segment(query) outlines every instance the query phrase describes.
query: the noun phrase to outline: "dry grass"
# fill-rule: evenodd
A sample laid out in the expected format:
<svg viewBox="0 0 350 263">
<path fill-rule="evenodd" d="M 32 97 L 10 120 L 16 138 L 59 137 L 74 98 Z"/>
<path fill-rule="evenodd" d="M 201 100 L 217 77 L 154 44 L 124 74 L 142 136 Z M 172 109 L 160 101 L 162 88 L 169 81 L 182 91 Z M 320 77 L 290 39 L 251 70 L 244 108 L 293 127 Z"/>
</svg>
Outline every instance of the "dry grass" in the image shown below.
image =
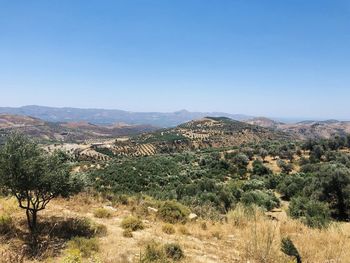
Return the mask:
<svg viewBox="0 0 350 263">
<path fill-rule="evenodd" d="M 234 262 L 267 263 L 291 263 L 293 259 L 283 254 L 280 250 L 280 242 L 283 237 L 289 236 L 301 254 L 303 261 L 307 263 L 339 262 L 348 263 L 350 256 L 350 223 L 344 223 L 333 224 L 327 230 L 310 229 L 298 221 L 282 217 L 278 221 L 269 219 L 263 212 L 256 208 L 250 210 L 240 206 L 227 214 L 228 222 L 221 222 L 206 220 L 174 225 L 175 233 L 170 235 L 163 232 L 164 222 L 156 218 L 150 217 L 143 221 L 145 228 L 135 232 L 127 238 L 123 236 L 124 229 L 120 225 L 124 218 L 131 215 L 132 206 L 119 205 L 112 218 L 96 218 L 93 213 L 97 208 L 102 206 L 105 201 L 84 195 L 75 197 L 69 200 L 58 200 L 49 204 L 47 209 L 39 215 L 39 220 L 48 216 L 71 217 L 85 217 L 97 224 L 101 224 L 107 227 L 106 236 L 98 237 L 99 249 L 96 253 L 101 262 L 107 263 L 138 262 L 140 252 L 144 251 L 146 242 L 154 241 L 162 244 L 175 243 L 180 245 L 186 256 L 181 262 L 195 262 L 212 263 L 217 262 L 230 263 Z M 24 220 L 24 212 L 15 208 L 10 209 L 4 208 L 14 206 L 13 200 L 0 199 L 1 208 L 0 214 L 6 211 L 12 216 L 16 225 Z M 15 238 L 0 244 L 0 255 L 6 253 L 1 259 L 14 257 L 17 253 L 11 252 L 13 248 L 21 248 L 21 243 Z M 50 262 L 61 262 L 67 255 L 64 249 L 59 255 L 55 255 Z M 6 262 L 16 262 L 9 258 Z M 72 202 L 77 202 L 73 207 Z"/>
</svg>

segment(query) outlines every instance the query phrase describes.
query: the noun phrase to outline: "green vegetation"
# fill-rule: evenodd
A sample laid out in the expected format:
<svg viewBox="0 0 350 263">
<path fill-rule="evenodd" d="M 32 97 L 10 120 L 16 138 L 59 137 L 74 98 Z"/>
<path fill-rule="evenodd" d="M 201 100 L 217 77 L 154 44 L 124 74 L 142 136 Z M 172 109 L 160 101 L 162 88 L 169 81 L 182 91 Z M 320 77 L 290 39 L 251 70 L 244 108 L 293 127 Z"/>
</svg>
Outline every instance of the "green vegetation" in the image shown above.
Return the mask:
<svg viewBox="0 0 350 263">
<path fill-rule="evenodd" d="M 26 212 L 28 226 L 31 232 L 34 244 L 36 243 L 37 229 L 37 213 L 45 208 L 48 203 L 54 198 L 60 196 L 67 197 L 81 190 L 82 185 L 77 178 L 73 178 L 70 174 L 67 156 L 61 152 L 56 152 L 51 155 L 44 152 L 36 143 L 21 135 L 17 134 L 13 134 L 7 140 L 5 144 L 0 151 L 0 187 L 7 191 L 17 198 L 20 207 L 24 209 Z"/>
<path fill-rule="evenodd" d="M 176 200 L 184 204 L 193 208 L 206 206 L 211 207 L 221 213 L 226 212 L 239 201 L 243 193 L 240 187 L 246 181 L 247 167 L 249 161 L 245 155 L 230 155 L 230 159 L 225 160 L 221 159 L 218 152 L 204 153 L 190 153 L 131 158 L 111 162 L 109 166 L 102 170 L 96 170 L 91 172 L 89 176 L 94 186 L 98 191 L 117 195 L 124 194 L 129 194 L 129 195 L 141 193 L 163 200 Z M 268 209 L 278 206 L 278 202 L 274 199 L 273 194 L 265 189 L 261 189 L 265 198 L 271 197 L 275 202 L 267 200 L 260 204 L 264 206 Z M 272 172 L 265 167 L 260 167 L 258 174 L 260 177 L 258 180 L 265 185 L 263 173 L 266 171 L 266 175 Z M 228 183 L 229 178 L 233 179 Z"/>
<path fill-rule="evenodd" d="M 180 259 L 184 258 L 184 253 L 180 245 L 176 243 L 172 243 L 170 244 L 166 244 L 164 247 L 165 253 L 167 257 L 173 259 L 171 260 L 177 261 L 182 260 Z"/>
<path fill-rule="evenodd" d="M 62 256 L 64 262 L 81 262 L 92 259 L 99 249 L 97 236 L 106 234 L 107 228 L 84 218 L 71 218 L 67 219 L 46 217 L 42 222 L 37 222 L 37 213 L 45 208 L 52 199 L 58 197 L 68 197 L 86 187 L 87 192 L 108 205 L 120 205 L 123 209 L 130 209 L 131 216 L 125 217 L 121 223 L 123 237 L 132 238 L 135 231 L 144 229 L 144 222 L 152 220 L 161 226 L 162 237 L 173 238 L 183 244 L 176 234 L 196 236 L 196 231 L 203 231 L 207 237 L 214 237 L 219 241 L 226 238 L 220 227 L 227 222 L 237 228 L 241 227 L 247 231 L 256 224 L 270 224 L 270 219 L 279 220 L 274 214 L 287 212 L 288 216 L 298 220 L 307 226 L 299 224 L 298 228 L 319 233 L 336 221 L 349 222 L 350 216 L 350 136 L 336 136 L 327 140 L 311 140 L 303 142 L 283 141 L 273 141 L 245 144 L 235 148 L 223 149 L 198 150 L 189 152 L 176 152 L 144 157 L 124 157 L 120 156 L 86 169 L 79 177 L 84 179 L 84 184 L 73 175 L 73 161 L 64 153 L 58 152 L 48 155 L 36 144 L 28 139 L 15 134 L 0 148 L 0 193 L 5 196 L 13 195 L 26 213 L 30 231 L 36 242 L 39 233 L 62 243 L 67 241 L 67 248 Z M 147 244 L 140 257 L 140 262 L 173 262 L 185 258 L 180 244 L 161 244 L 152 242 Z M 21 226 L 16 228 L 16 217 L 3 213 L 0 217 L 0 235 L 6 238 L 23 234 Z M 281 244 L 281 251 L 301 263 L 301 256 L 290 238 L 284 238 Z M 100 207 L 92 211 L 96 221 L 100 218 L 110 218 L 119 214 L 103 207 L 102 203 L 94 203 L 93 208 Z M 189 229 L 190 213 L 198 222 L 191 222 L 190 226 L 197 224 L 197 228 Z M 256 220 L 258 214 L 260 222 Z M 271 231 L 267 227 L 264 231 Z"/>
<path fill-rule="evenodd" d="M 76 237 L 69 241 L 67 245 L 68 249 L 73 250 L 78 250 L 81 254 L 82 257 L 87 258 L 91 256 L 95 253 L 99 251 L 99 247 L 98 240 L 95 238 L 88 238 L 80 237 Z"/>
<path fill-rule="evenodd" d="M 134 231 L 141 230 L 145 227 L 144 226 L 141 220 L 138 218 L 131 216 L 124 218 L 122 222 L 121 221 L 121 226 L 123 229 L 128 230 Z"/>
<path fill-rule="evenodd" d="M 98 218 L 111 218 L 113 214 L 112 213 L 112 212 L 104 208 L 99 208 L 94 211 L 94 216 Z"/>
<path fill-rule="evenodd" d="M 10 216 L 6 215 L 0 215 L 0 235 L 2 236 L 7 235 L 13 232 L 14 231 L 14 227 L 12 218 Z"/>
<path fill-rule="evenodd" d="M 160 262 L 164 263 L 182 260 L 185 256 L 183 251 L 180 245 L 176 243 L 172 243 L 163 245 L 159 243 L 153 241 L 151 242 L 150 242 L 146 245 L 145 250 L 142 256 L 141 262 L 145 263 L 154 262 Z"/>
<path fill-rule="evenodd" d="M 158 214 L 159 218 L 160 218 L 164 221 L 170 223 L 185 223 L 189 214 L 189 210 L 185 207 L 179 203 L 174 201 L 165 201 L 167 202 L 163 203 L 159 209 Z"/>
<path fill-rule="evenodd" d="M 118 196 L 125 194 L 132 195 L 141 193 L 166 202 L 162 205 L 158 205 L 158 216 L 167 223 L 181 222 L 186 219 L 189 209 L 186 213 L 176 205 L 175 201 L 182 203 L 200 216 L 218 218 L 220 214 L 225 213 L 240 203 L 248 206 L 257 205 L 267 210 L 271 210 L 280 206 L 280 200 L 275 193 L 280 193 L 282 199 L 291 202 L 289 213 L 293 218 L 299 218 L 308 225 L 312 227 L 325 227 L 333 220 L 348 220 L 350 205 L 350 161 L 349 154 L 338 150 L 349 147 L 349 137 L 336 137 L 328 140 L 308 141 L 304 143 L 288 141 L 266 141 L 259 144 L 247 144 L 227 152 L 222 149 L 215 149 L 192 152 L 166 154 L 144 157 L 127 158 L 111 161 L 107 167 L 101 170 L 92 171 L 88 176 L 97 191 Z M 271 158 L 280 169 L 281 173 L 277 174 L 272 171 L 267 156 Z M 295 172 L 297 166 L 300 172 Z"/>
<path fill-rule="evenodd" d="M 145 143 L 162 142 L 169 142 L 184 141 L 188 141 L 188 139 L 182 135 L 177 133 L 176 133 L 166 130 L 163 131 L 155 132 L 149 137 L 142 141 Z"/>
</svg>

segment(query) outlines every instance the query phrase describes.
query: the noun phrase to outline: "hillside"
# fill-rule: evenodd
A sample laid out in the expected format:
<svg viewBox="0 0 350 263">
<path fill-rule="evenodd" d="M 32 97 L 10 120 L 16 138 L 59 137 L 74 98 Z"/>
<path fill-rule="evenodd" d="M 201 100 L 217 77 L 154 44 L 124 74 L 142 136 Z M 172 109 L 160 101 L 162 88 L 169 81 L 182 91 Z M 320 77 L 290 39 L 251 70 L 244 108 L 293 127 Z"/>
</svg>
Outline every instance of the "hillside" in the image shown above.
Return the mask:
<svg viewBox="0 0 350 263">
<path fill-rule="evenodd" d="M 55 198 L 38 214 L 40 234 L 40 249 L 33 255 L 28 244 L 29 233 L 24 210 L 18 207 L 16 197 L 0 196 L 0 263 L 69 262 L 79 263 L 92 262 L 106 263 L 167 262 L 196 263 L 267 262 L 271 263 L 296 262 L 294 258 L 287 255 L 281 250 L 281 241 L 288 237 L 293 243 L 304 262 L 347 262 L 350 255 L 349 231 L 350 225 L 348 220 L 338 220 L 337 214 L 331 214 L 327 212 L 330 206 L 337 213 L 338 209 L 334 200 L 338 196 L 332 195 L 325 200 L 316 194 L 328 188 L 334 193 L 328 186 L 339 187 L 338 180 L 343 180 L 344 187 L 340 188 L 348 200 L 350 168 L 349 156 L 350 137 L 335 149 L 331 140 L 317 142 L 325 147 L 324 157 L 333 156 L 337 160 L 320 157 L 316 160 L 311 149 L 302 150 L 303 164 L 297 154 L 298 148 L 289 141 L 272 142 L 255 145 L 250 157 L 246 156 L 246 146 L 232 151 L 218 149 L 132 158 L 119 158 L 94 162 L 68 161 L 73 166 L 72 178 L 81 177 L 87 187 L 80 193 L 67 198 Z M 201 121 L 187 123 L 178 128 L 196 130 L 210 127 L 215 130 L 226 130 L 230 127 L 235 130 L 241 127 L 248 129 L 250 125 L 233 122 L 225 119 L 207 118 Z M 273 166 L 279 159 L 291 165 L 291 171 L 268 169 Z M 263 159 L 259 150 L 265 145 L 271 152 Z M 291 152 L 293 159 L 283 155 L 287 146 Z M 298 171 L 312 169 L 312 174 Z M 345 209 L 350 217 L 350 212 L 348 204 Z M 322 180 L 323 184 L 319 185 L 317 180 Z M 336 181 L 328 181 L 328 176 Z"/>
<path fill-rule="evenodd" d="M 250 124 L 257 125 L 268 128 L 279 130 L 289 134 L 294 137 L 303 140 L 311 138 L 329 138 L 333 135 L 344 135 L 350 133 L 350 122 L 334 120 L 318 121 L 304 121 L 296 123 L 287 123 L 277 122 L 267 118 L 262 117 L 258 118 L 255 118 L 243 121 Z"/>
<path fill-rule="evenodd" d="M 180 125 L 173 129 L 169 129 L 162 132 L 161 136 L 158 137 L 160 141 L 166 141 L 166 135 L 175 134 L 180 137 L 190 140 L 194 148 L 209 147 L 218 147 L 237 146 L 245 143 L 258 142 L 264 140 L 270 140 L 279 139 L 287 135 L 282 133 L 273 131 L 273 130 L 253 125 L 223 117 L 207 117 L 202 119 L 188 122 Z M 147 140 L 154 140 L 155 133 L 146 139 Z"/>
<path fill-rule="evenodd" d="M 283 125 L 283 123 L 275 121 L 271 119 L 264 117 L 259 117 L 251 119 L 250 119 L 243 121 L 250 124 L 259 126 L 267 128 L 276 128 L 281 125 Z"/>
<path fill-rule="evenodd" d="M 223 116 L 238 120 L 250 118 L 249 116 L 238 114 L 232 114 L 216 112 L 191 112 L 184 110 L 166 113 L 154 112 L 134 112 L 119 110 L 95 109 L 63 108 L 59 108 L 39 106 L 25 106 L 17 108 L 5 107 L 0 107 L 0 113 L 32 116 L 50 122 L 80 122 L 82 121 L 97 124 L 110 125 L 115 123 L 140 124 L 146 124 L 161 127 L 173 127 L 182 123 L 207 116 Z"/>
<path fill-rule="evenodd" d="M 179 152 L 191 150 L 202 149 L 230 147 L 236 147 L 242 144 L 249 143 L 256 143 L 267 140 L 277 140 L 289 138 L 288 134 L 266 128 L 253 125 L 223 117 L 208 117 L 198 120 L 190 121 L 170 129 L 164 129 L 149 133 L 145 133 L 131 138 L 123 138 L 116 140 L 113 144 L 109 143 L 102 144 L 95 147 L 105 152 L 107 151 L 111 154 L 120 155 L 140 156 L 153 155 L 157 153 L 164 153 Z"/>
<path fill-rule="evenodd" d="M 154 127 L 147 125 L 130 125 L 122 124 L 107 126 L 101 126 L 92 124 L 85 122 L 73 123 L 75 122 L 61 123 L 46 122 L 40 119 L 27 116 L 3 114 L 0 114 L 0 132 L 1 138 L 12 131 L 19 131 L 30 136 L 43 141 L 56 141 L 71 142 L 105 138 L 107 139 L 112 137 L 138 134 L 143 132 L 147 132 L 155 130 Z"/>
<path fill-rule="evenodd" d="M 294 124 L 284 124 L 277 127 L 285 132 L 298 136 L 300 139 L 315 138 L 329 138 L 333 135 L 337 134 L 340 135 L 344 135 L 350 133 L 350 122 L 346 122 L 340 121 L 333 120 L 329 121 L 315 121 L 301 122 Z"/>
</svg>

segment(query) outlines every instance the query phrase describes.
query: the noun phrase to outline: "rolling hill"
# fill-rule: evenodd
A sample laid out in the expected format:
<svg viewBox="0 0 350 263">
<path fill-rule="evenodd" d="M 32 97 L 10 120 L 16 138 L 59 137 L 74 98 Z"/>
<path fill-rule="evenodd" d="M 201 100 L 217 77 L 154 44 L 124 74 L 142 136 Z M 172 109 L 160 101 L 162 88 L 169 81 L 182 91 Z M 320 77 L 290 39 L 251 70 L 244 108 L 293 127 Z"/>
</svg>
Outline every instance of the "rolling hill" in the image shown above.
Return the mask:
<svg viewBox="0 0 350 263">
<path fill-rule="evenodd" d="M 285 123 L 277 122 L 267 118 L 255 118 L 244 121 L 247 123 L 257 125 L 282 131 L 291 135 L 294 137 L 302 140 L 312 138 L 329 138 L 333 135 L 337 134 L 342 135 L 350 133 L 350 122 L 348 121 L 329 120 L 323 121 L 305 121 L 294 123 Z"/>
<path fill-rule="evenodd" d="M 27 116 L 3 114 L 0 114 L 0 136 L 3 137 L 13 131 L 18 131 L 42 141 L 50 141 L 57 142 L 55 141 L 71 142 L 88 140 L 89 139 L 106 138 L 106 139 L 118 136 L 133 135 L 153 131 L 157 128 L 147 125 L 133 125 L 121 124 L 105 126 L 101 126 L 84 122 L 77 122 L 57 123 L 44 121 L 40 119 Z"/>
<path fill-rule="evenodd" d="M 117 140 L 111 144 L 100 145 L 96 147 L 117 155 L 128 155 L 137 156 L 152 155 L 158 153 L 166 153 L 211 148 L 217 148 L 238 146 L 245 143 L 255 143 L 267 140 L 289 139 L 291 137 L 283 132 L 271 129 L 249 124 L 224 117 L 208 117 L 198 120 L 190 121 L 173 128 L 167 129 L 163 129 L 148 133 L 141 134 L 125 140 Z"/>
</svg>

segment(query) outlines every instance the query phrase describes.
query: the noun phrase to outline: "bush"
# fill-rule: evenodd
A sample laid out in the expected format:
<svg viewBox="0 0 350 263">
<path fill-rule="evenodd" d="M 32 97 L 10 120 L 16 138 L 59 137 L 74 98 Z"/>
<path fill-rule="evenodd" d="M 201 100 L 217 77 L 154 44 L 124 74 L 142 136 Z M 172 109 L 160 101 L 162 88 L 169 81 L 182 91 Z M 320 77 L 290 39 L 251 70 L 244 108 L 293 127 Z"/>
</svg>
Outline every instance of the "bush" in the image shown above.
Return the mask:
<svg viewBox="0 0 350 263">
<path fill-rule="evenodd" d="M 121 223 L 121 227 L 124 229 L 129 229 L 127 230 L 135 231 L 144 229 L 144 226 L 141 220 L 137 218 L 132 216 L 127 216 L 129 217 L 124 218 Z"/>
<path fill-rule="evenodd" d="M 6 235 L 11 233 L 14 229 L 14 225 L 11 217 L 6 215 L 1 215 L 0 218 L 0 235 Z"/>
<path fill-rule="evenodd" d="M 316 228 L 324 228 L 328 226 L 330 222 L 330 211 L 327 205 L 321 202 L 317 201 L 311 201 L 307 204 L 306 209 L 306 224 L 311 227 Z"/>
<path fill-rule="evenodd" d="M 190 212 L 189 212 L 188 208 L 187 208 L 181 204 L 175 201 L 165 201 L 158 211 L 158 216 L 164 221 L 170 223 L 185 223 Z"/>
<path fill-rule="evenodd" d="M 302 174 L 292 174 L 294 175 L 289 175 L 283 176 L 280 182 L 277 187 L 277 189 L 283 196 L 286 200 L 288 200 L 302 191 L 304 187 L 306 182 L 306 177 Z"/>
<path fill-rule="evenodd" d="M 127 195 L 123 194 L 121 195 L 119 195 L 117 196 L 115 201 L 123 205 L 128 205 L 129 203 L 129 199 Z"/>
<path fill-rule="evenodd" d="M 254 190 L 253 191 L 245 192 L 242 196 L 241 200 L 243 204 L 248 205 L 257 204 L 255 205 L 268 209 L 266 210 L 271 210 L 274 208 L 279 207 L 280 203 L 279 199 L 273 194 L 273 192 L 268 191 Z"/>
<path fill-rule="evenodd" d="M 165 233 L 170 235 L 175 233 L 175 229 L 173 225 L 171 224 L 166 224 L 162 226 L 162 231 Z"/>
<path fill-rule="evenodd" d="M 267 167 L 260 161 L 259 160 L 255 160 L 252 165 L 253 166 L 252 173 L 254 175 L 262 176 L 265 175 L 272 174 L 272 171 Z"/>
<path fill-rule="evenodd" d="M 170 244 L 166 244 L 164 247 L 165 253 L 167 257 L 173 259 L 171 260 L 177 261 L 182 260 L 180 259 L 184 258 L 184 253 L 180 245 L 176 243 L 172 243 Z"/>
<path fill-rule="evenodd" d="M 174 261 L 178 261 L 184 258 L 184 253 L 180 245 L 176 243 L 172 243 L 164 245 L 164 246 L 159 243 L 152 241 L 146 245 L 145 251 L 143 255 L 142 256 L 141 262 L 145 263 L 152 262 L 166 263 Z"/>
<path fill-rule="evenodd" d="M 293 165 L 290 163 L 285 162 L 285 161 L 280 159 L 280 160 L 277 161 L 277 164 L 280 169 L 281 169 L 282 173 L 289 174 L 293 169 Z"/>
<path fill-rule="evenodd" d="M 255 179 L 250 179 L 252 180 L 245 181 L 242 186 L 242 190 L 246 192 L 246 191 L 257 190 L 261 190 L 265 189 L 265 183 L 262 181 Z"/>
<path fill-rule="evenodd" d="M 44 222 L 39 224 L 39 228 L 42 233 L 47 233 L 51 237 L 56 237 L 65 239 L 69 239 L 76 236 L 90 238 L 94 236 L 102 236 L 106 234 L 107 230 L 106 226 L 100 224 L 96 224 L 92 222 L 86 218 L 69 218 L 65 220 L 61 220 L 61 218 L 51 217 L 48 222 Z"/>
<path fill-rule="evenodd" d="M 98 240 L 95 238 L 89 238 L 91 239 L 80 237 L 76 237 L 74 238 L 68 242 L 68 248 L 73 250 L 77 250 L 80 251 L 82 257 L 83 257 L 87 258 L 91 256 L 99 251 L 99 247 Z"/>
<path fill-rule="evenodd" d="M 163 249 L 159 243 L 153 242 L 151 242 L 146 245 L 145 252 L 142 258 L 142 262 L 146 263 L 149 262 L 166 262 L 165 259 L 166 257 L 164 252 Z"/>
<path fill-rule="evenodd" d="M 298 197 L 292 199 L 289 206 L 289 213 L 292 218 L 297 218 L 301 219 L 304 223 L 310 227 L 318 228 L 322 228 L 327 227 L 330 222 L 330 211 L 327 205 L 321 202 L 313 200 L 310 201 L 307 197 Z"/>
<path fill-rule="evenodd" d="M 94 216 L 98 218 L 111 218 L 112 216 L 112 212 L 104 208 L 99 208 L 94 211 Z"/>
</svg>

